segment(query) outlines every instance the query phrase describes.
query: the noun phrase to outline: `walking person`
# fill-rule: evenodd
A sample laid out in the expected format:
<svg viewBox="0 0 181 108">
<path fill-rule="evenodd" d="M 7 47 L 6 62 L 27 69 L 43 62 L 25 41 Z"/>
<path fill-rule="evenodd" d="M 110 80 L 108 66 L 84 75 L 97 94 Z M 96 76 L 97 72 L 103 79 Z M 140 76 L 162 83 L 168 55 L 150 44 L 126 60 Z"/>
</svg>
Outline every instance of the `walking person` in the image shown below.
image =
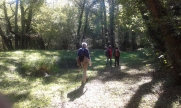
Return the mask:
<svg viewBox="0 0 181 108">
<path fill-rule="evenodd" d="M 113 53 L 113 55 L 115 59 L 115 66 L 119 66 L 119 64 L 120 52 L 118 48 L 119 47 L 116 47 Z"/>
<path fill-rule="evenodd" d="M 110 66 L 112 66 L 112 46 L 110 44 L 106 50 L 106 54 L 107 60 L 106 59 L 106 64 L 107 66 L 109 61 L 110 62 Z"/>
<path fill-rule="evenodd" d="M 78 52 L 77 63 L 78 66 L 82 66 L 81 67 L 83 70 L 82 80 L 82 84 L 85 84 L 88 78 L 87 75 L 87 71 L 88 65 L 91 66 L 92 65 L 90 56 L 89 51 L 87 48 L 87 43 L 83 42 L 82 44 L 82 48 L 79 48 Z"/>
</svg>

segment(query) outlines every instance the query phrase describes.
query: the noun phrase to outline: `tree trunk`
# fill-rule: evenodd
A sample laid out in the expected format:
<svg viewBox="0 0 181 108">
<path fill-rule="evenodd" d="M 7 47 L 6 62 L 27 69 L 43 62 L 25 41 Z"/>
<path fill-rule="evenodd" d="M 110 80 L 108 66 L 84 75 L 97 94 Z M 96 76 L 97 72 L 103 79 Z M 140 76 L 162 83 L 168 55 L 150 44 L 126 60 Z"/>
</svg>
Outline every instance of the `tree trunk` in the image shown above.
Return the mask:
<svg viewBox="0 0 181 108">
<path fill-rule="evenodd" d="M 100 5 L 101 5 L 100 8 L 101 12 L 100 10 L 101 16 L 101 25 L 102 29 L 101 27 L 102 31 L 102 35 L 101 33 L 102 37 L 102 48 L 105 48 L 106 44 L 106 29 L 107 25 L 106 18 L 106 13 L 105 4 L 104 0 L 101 0 Z"/>
<path fill-rule="evenodd" d="M 26 33 L 29 33 L 32 20 L 32 15 L 33 13 L 31 3 L 30 6 L 30 10 L 29 8 L 28 18 L 26 24 Z"/>
<path fill-rule="evenodd" d="M 178 75 L 181 71 L 181 61 L 180 63 L 181 57 L 181 50 L 178 45 L 180 45 L 180 41 L 181 41 L 179 38 L 174 35 L 174 32 L 175 30 L 172 24 L 170 18 L 169 20 L 168 14 L 165 8 L 162 6 L 160 1 L 156 0 L 142 0 L 142 1 L 148 8 L 148 9 L 153 17 L 154 21 L 157 23 L 160 28 L 162 33 L 163 33 L 162 39 L 164 40 L 166 47 L 166 48 L 168 52 L 172 52 L 174 54 L 172 55 L 168 55 L 172 58 L 172 62 L 171 60 L 173 66 L 175 70 L 175 73 L 178 77 Z M 164 19 L 167 18 L 166 20 Z"/>
<path fill-rule="evenodd" d="M 87 0 L 83 0 L 83 5 L 82 5 L 80 14 L 78 22 L 77 36 L 77 41 L 76 48 L 78 49 L 80 46 L 80 31 L 82 24 L 82 19 L 85 5 L 86 1 Z"/>
<path fill-rule="evenodd" d="M 149 38 L 151 39 L 152 43 L 154 43 L 154 49 L 156 49 L 156 51 L 162 51 L 160 52 L 165 53 L 166 48 L 165 50 L 165 44 L 163 40 L 158 36 L 161 35 L 160 32 L 160 28 L 157 28 L 153 27 L 151 23 L 150 24 L 151 18 L 145 14 L 145 12 L 146 14 L 148 10 L 146 9 L 147 8 L 142 6 L 144 5 L 139 5 L 138 7 L 140 12 L 142 16 L 143 21 L 144 20 L 147 27 L 148 33 Z M 141 4 L 140 2 L 139 4 Z"/>
<path fill-rule="evenodd" d="M 110 34 L 111 44 L 114 49 L 115 38 L 114 35 L 114 9 L 115 11 L 114 7 L 115 8 L 114 4 L 115 4 L 114 0 L 111 0 L 110 5 Z"/>
<path fill-rule="evenodd" d="M 85 41 L 85 37 L 87 34 L 87 28 L 89 24 L 88 22 L 89 18 L 89 14 L 91 7 L 95 5 L 96 1 L 97 0 L 94 0 L 88 7 L 84 7 L 85 9 L 85 18 L 84 29 L 82 38 L 82 42 Z"/>
<path fill-rule="evenodd" d="M 85 35 L 87 35 L 87 31 L 88 21 L 89 11 L 91 11 L 87 8 L 85 11 L 85 19 L 84 30 L 82 38 L 82 42 L 85 41 Z"/>
<path fill-rule="evenodd" d="M 8 39 L 3 32 L 0 26 L 0 34 L 5 44 L 8 49 L 9 50 L 13 50 L 12 44 L 11 40 L 8 40 Z"/>
<path fill-rule="evenodd" d="M 104 33 L 105 39 L 105 43 L 108 47 L 108 35 L 107 22 L 107 17 L 106 13 L 105 0 L 102 0 L 103 11 L 103 15 L 104 29 Z"/>
<path fill-rule="evenodd" d="M 45 46 L 44 41 L 42 37 L 40 37 L 39 42 L 38 40 L 39 44 L 41 50 L 45 50 Z"/>
<path fill-rule="evenodd" d="M 4 12 L 5 18 L 7 25 L 6 29 L 7 27 L 6 32 L 7 34 L 11 32 L 12 32 L 12 27 L 10 21 L 10 19 L 8 17 L 6 5 L 4 0 L 3 6 L 4 4 Z"/>
<path fill-rule="evenodd" d="M 32 4 L 30 4 L 29 13 L 28 14 L 28 18 L 25 24 L 26 26 L 26 28 L 25 33 L 28 34 L 29 34 L 32 20 L 32 15 L 33 13 L 32 8 Z M 28 44 L 29 40 L 28 39 L 30 38 L 26 37 L 23 36 L 24 42 L 24 48 L 27 49 L 28 48 Z"/>
<path fill-rule="evenodd" d="M 133 31 L 132 30 L 131 37 L 132 35 L 131 40 L 132 49 L 134 52 L 137 48 L 136 37 L 136 33 Z"/>
<path fill-rule="evenodd" d="M 7 24 L 6 29 L 6 33 L 3 33 L 3 31 L 0 26 L 0 34 L 5 44 L 8 49 L 9 50 L 13 50 L 13 48 L 11 40 L 6 37 L 5 34 L 10 34 L 12 31 L 12 27 L 10 21 L 10 19 L 8 17 L 6 5 L 4 0 L 3 4 L 4 8 L 4 12 L 5 18 Z"/>
<path fill-rule="evenodd" d="M 122 44 L 123 51 L 127 51 L 127 49 L 130 49 L 129 36 L 129 32 L 127 30 L 124 34 L 124 38 L 123 45 Z"/>
<path fill-rule="evenodd" d="M 24 49 L 24 36 L 22 36 L 26 33 L 25 29 L 26 31 L 25 26 L 25 14 L 23 5 L 21 0 L 20 1 L 21 15 L 21 24 L 22 28 L 21 35 L 21 48 Z"/>
<path fill-rule="evenodd" d="M 19 49 L 19 43 L 18 45 L 19 41 L 18 28 L 18 23 L 17 25 L 18 21 L 18 4 L 19 0 L 16 0 L 16 4 L 15 13 L 15 49 Z"/>
</svg>

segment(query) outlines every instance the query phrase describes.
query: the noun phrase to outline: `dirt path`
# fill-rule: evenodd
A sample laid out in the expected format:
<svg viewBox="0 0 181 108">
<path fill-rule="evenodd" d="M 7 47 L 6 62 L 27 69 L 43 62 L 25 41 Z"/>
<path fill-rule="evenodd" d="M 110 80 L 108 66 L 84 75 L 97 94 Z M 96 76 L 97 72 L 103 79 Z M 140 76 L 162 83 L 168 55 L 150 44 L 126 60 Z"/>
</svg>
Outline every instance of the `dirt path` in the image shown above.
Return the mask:
<svg viewBox="0 0 181 108">
<path fill-rule="evenodd" d="M 174 106 L 171 102 L 176 100 L 176 95 L 173 94 L 173 98 L 168 95 L 162 96 L 163 93 L 164 95 L 163 85 L 163 81 L 161 80 L 156 80 L 159 79 L 163 79 L 158 75 L 158 73 L 156 78 L 152 76 L 154 76 L 155 71 L 151 64 L 143 62 L 139 63 L 141 64 L 135 63 L 128 64 L 126 63 L 121 63 L 121 66 L 117 67 L 113 67 L 107 66 L 103 71 L 99 72 L 97 77 L 88 81 L 85 86 L 81 86 L 76 89 L 69 92 L 68 92 L 65 100 L 60 100 L 62 101 L 58 103 L 52 108 L 172 108 L 179 108 L 179 103 Z M 173 90 L 168 88 L 166 94 Z M 178 86 L 177 90 L 179 90 Z M 176 90 L 174 87 L 173 89 Z M 169 98 L 168 100 L 166 99 Z"/>
<path fill-rule="evenodd" d="M 121 66 L 117 67 L 111 67 L 107 66 L 105 70 L 102 70 L 102 72 L 99 72 L 99 76 L 95 79 L 88 81 L 85 86 L 81 86 L 75 90 L 72 91 L 67 94 L 67 98 L 71 99 L 70 100 L 66 102 L 62 103 L 59 106 L 67 108 L 118 108 L 125 108 L 125 107 L 129 108 L 133 107 L 135 103 L 130 103 L 134 96 L 137 91 L 138 91 L 139 87 L 143 85 L 152 81 L 151 72 L 155 71 L 149 66 L 139 66 L 134 67 L 134 65 L 133 65 L 129 67 L 122 63 Z M 152 107 L 155 102 L 157 97 L 153 94 L 148 94 L 143 96 L 142 101 L 141 99 L 138 107 L 143 108 L 146 104 L 147 108 Z M 147 100 L 148 101 L 150 102 L 148 104 Z"/>
</svg>

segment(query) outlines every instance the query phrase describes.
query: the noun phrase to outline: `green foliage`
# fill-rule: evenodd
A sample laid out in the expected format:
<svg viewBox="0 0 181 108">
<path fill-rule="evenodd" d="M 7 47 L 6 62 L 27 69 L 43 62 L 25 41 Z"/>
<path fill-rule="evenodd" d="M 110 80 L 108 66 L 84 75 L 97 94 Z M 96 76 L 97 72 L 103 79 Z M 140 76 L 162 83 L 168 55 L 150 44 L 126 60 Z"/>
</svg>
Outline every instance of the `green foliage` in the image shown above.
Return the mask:
<svg viewBox="0 0 181 108">
<path fill-rule="evenodd" d="M 57 2 L 52 9 L 52 7 L 45 4 L 40 10 L 39 15 L 35 16 L 36 18 L 36 22 L 34 26 L 36 28 L 37 32 L 41 34 L 43 36 L 45 43 L 50 43 L 48 44 L 47 44 L 48 49 L 69 49 L 70 47 L 69 45 L 74 43 L 75 38 L 74 35 L 76 27 L 75 26 L 76 14 L 75 7 L 67 5 L 63 6 L 59 6 L 59 5 Z M 48 16 L 50 17 L 47 17 Z"/>
<path fill-rule="evenodd" d="M 11 101 L 14 105 L 13 108 L 33 108 L 38 107 L 42 108 L 46 107 L 50 108 L 59 107 L 64 104 L 75 108 L 75 103 L 80 102 L 78 105 L 86 104 L 88 101 L 83 99 L 89 96 L 88 100 L 92 99 L 87 107 L 91 106 L 95 108 L 95 101 L 101 101 L 97 104 L 97 107 L 101 106 L 104 107 L 104 104 L 110 102 L 112 106 L 120 107 L 120 102 L 115 103 L 115 100 L 120 100 L 120 95 L 122 96 L 124 101 L 121 105 L 132 107 L 154 107 L 155 103 L 159 103 L 156 107 L 168 107 L 172 106 L 175 108 L 180 106 L 179 102 L 180 100 L 180 86 L 175 86 L 174 82 L 168 84 L 168 79 L 165 79 L 163 71 L 159 72 L 155 71 L 152 67 L 155 63 L 151 63 L 149 58 L 153 55 L 152 50 L 148 49 L 140 49 L 140 51 L 132 52 L 121 52 L 121 67 L 115 67 L 105 66 L 105 62 L 106 58 L 103 50 L 90 50 L 91 57 L 93 66 L 89 67 L 88 70 L 89 81 L 81 92 L 79 88 L 81 84 L 81 70 L 76 68 L 72 69 L 68 68 L 59 68 L 61 71 L 48 77 L 36 77 L 22 76 L 22 74 L 18 73 L 19 69 L 17 68 L 22 66 L 21 62 L 22 63 L 28 64 L 28 66 L 22 65 L 26 68 L 23 69 L 28 69 L 29 65 L 41 64 L 45 60 L 44 62 L 50 61 L 50 65 L 55 59 L 58 61 L 67 60 L 73 60 L 74 57 L 76 57 L 76 51 L 40 51 L 32 50 L 0 52 L 0 84 L 0 91 L 6 95 Z M 104 90 L 100 93 L 106 93 L 105 98 L 103 95 L 98 95 L 100 94 L 99 90 Z M 128 94 L 131 98 L 127 99 Z M 150 101 L 153 97 L 154 101 Z M 70 100 L 72 99 L 77 99 L 74 101 Z M 132 104 L 132 102 L 140 104 Z M 76 81 L 76 76 L 79 78 Z M 106 96 L 110 98 L 105 99 Z M 162 104 L 168 102 L 168 104 Z M 4 68 L 2 71 L 2 66 Z M 110 104 L 105 104 L 109 106 Z"/>
<path fill-rule="evenodd" d="M 30 62 L 26 64 L 27 63 L 23 63 L 22 67 L 21 68 L 21 73 L 26 74 L 28 74 L 32 76 L 45 76 L 47 74 L 52 74 L 57 73 L 59 69 L 58 70 L 58 66 L 53 63 L 56 61 L 56 60 L 49 57 L 48 58 L 46 57 L 47 58 L 42 58 L 37 61 Z"/>
<path fill-rule="evenodd" d="M 77 40 L 76 31 L 77 33 L 77 26 L 80 5 L 81 3 L 69 0 L 70 1 L 56 0 L 58 1 L 36 0 L 21 0 L 22 5 L 23 4 L 25 12 L 25 20 L 27 20 L 27 17 L 30 9 L 34 10 L 33 11 L 32 13 L 33 15 L 30 29 L 30 34 L 38 34 L 42 36 L 47 49 L 75 49 L 75 44 Z M 144 31 L 144 27 L 142 25 L 142 20 L 140 20 L 140 16 L 138 13 L 137 9 L 134 4 L 131 4 L 131 2 L 135 2 L 131 0 L 126 2 L 127 1 L 122 0 L 121 1 L 117 1 L 115 2 L 120 4 L 116 4 L 115 10 L 117 10 L 115 13 L 116 21 L 115 26 L 115 35 L 117 36 L 121 36 L 120 32 L 125 32 L 126 31 L 121 31 L 118 26 L 127 27 L 127 30 Z M 102 27 L 103 27 L 101 19 L 101 15 L 103 11 L 103 10 L 100 9 L 100 1 L 98 1 L 94 3 L 90 0 L 91 1 L 86 1 L 86 7 L 85 12 L 89 11 L 88 22 L 86 29 L 85 37 L 88 38 L 98 39 L 103 40 Z M 8 13 L 9 11 L 8 16 L 13 16 L 13 17 L 10 18 L 13 29 L 14 29 L 14 20 L 13 12 L 10 7 L 7 4 Z M 83 15 L 82 26 L 82 27 L 80 32 L 81 38 L 84 33 L 85 19 L 85 15 Z M 93 44 L 93 47 L 97 46 L 101 46 L 103 45 L 99 42 Z M 18 19 L 21 19 L 21 10 L 19 5 L 19 10 Z M 20 29 L 21 27 L 21 20 L 18 20 L 18 25 Z M 15 4 L 13 4 L 12 9 L 15 9 Z M 105 1 L 107 7 L 108 2 L 109 1 Z M 0 24 L 5 24 L 3 20 Z M 109 15 L 105 17 L 109 18 Z M 3 15 L 3 11 L 2 14 L 0 15 Z M 107 23 L 110 21 L 106 22 Z"/>
<path fill-rule="evenodd" d="M 81 80 L 81 70 L 77 68 L 75 59 L 77 55 L 77 51 L 68 50 L 56 51 L 48 51 L 28 50 L 24 50 L 22 51 L 16 51 L 0 52 L 1 59 L 0 64 L 1 69 L 0 70 L 0 80 L 1 84 L 0 87 L 0 91 L 7 95 L 10 100 L 14 103 L 14 107 L 20 108 L 21 107 L 33 108 L 36 107 L 45 107 L 53 105 L 54 100 L 59 100 L 61 95 L 61 102 L 67 97 L 64 97 L 65 94 L 79 85 Z M 105 63 L 104 58 L 105 60 L 104 51 L 99 50 L 90 51 L 93 66 L 88 68 L 88 73 L 91 79 L 96 76 L 97 69 L 102 69 Z M 39 77 L 36 76 L 38 72 L 43 71 L 47 71 L 50 76 L 46 77 L 39 76 Z M 75 63 L 74 67 L 71 67 L 71 63 Z M 77 75 L 80 77 L 76 80 Z"/>
</svg>

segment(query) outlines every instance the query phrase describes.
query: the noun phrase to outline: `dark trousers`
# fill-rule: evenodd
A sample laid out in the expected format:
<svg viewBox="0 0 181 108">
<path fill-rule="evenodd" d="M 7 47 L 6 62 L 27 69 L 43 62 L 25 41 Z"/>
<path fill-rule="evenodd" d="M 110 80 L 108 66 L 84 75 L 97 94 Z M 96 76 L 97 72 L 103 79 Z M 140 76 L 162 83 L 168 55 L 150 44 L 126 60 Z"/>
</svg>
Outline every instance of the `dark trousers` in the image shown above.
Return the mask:
<svg viewBox="0 0 181 108">
<path fill-rule="evenodd" d="M 107 56 L 106 65 L 107 65 L 109 61 L 111 66 L 112 64 L 112 58 L 108 58 Z"/>
<path fill-rule="evenodd" d="M 116 65 L 119 66 L 119 57 L 115 57 L 115 67 Z"/>
</svg>

